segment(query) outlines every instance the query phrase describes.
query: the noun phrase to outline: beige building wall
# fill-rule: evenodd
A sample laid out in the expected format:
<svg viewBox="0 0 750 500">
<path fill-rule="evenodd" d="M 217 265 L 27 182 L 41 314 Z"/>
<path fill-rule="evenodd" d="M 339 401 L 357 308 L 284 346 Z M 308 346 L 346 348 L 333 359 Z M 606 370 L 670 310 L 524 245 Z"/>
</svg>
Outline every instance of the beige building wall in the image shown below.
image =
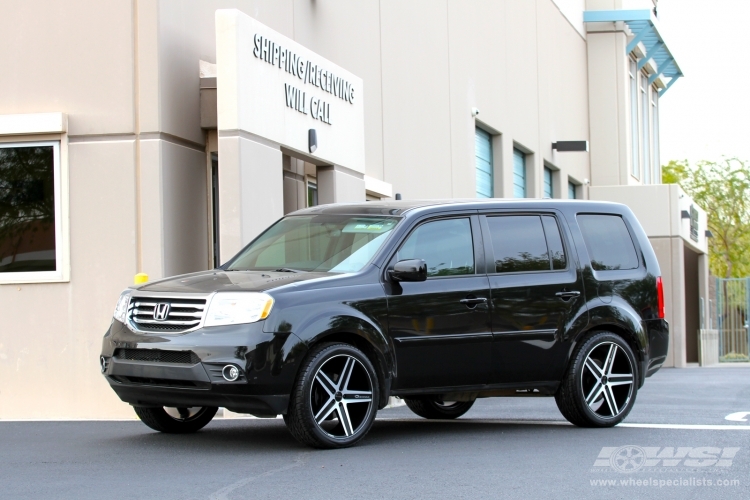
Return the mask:
<svg viewBox="0 0 750 500">
<path fill-rule="evenodd" d="M 550 145 L 557 140 L 588 140 L 591 115 L 589 98 L 591 51 L 569 4 L 563 0 L 363 0 L 358 2 L 293 0 L 124 0 L 112 2 L 80 0 L 63 3 L 29 1 L 0 3 L 0 19 L 31 19 L 35 22 L 5 23 L 0 33 L 1 54 L 0 114 L 59 112 L 68 114 L 68 132 L 59 137 L 68 147 L 70 195 L 70 282 L 0 286 L 0 418 L 132 418 L 132 410 L 119 401 L 99 373 L 98 360 L 102 336 L 109 324 L 116 297 L 141 270 L 156 278 L 210 267 L 206 133 L 200 127 L 199 60 L 216 63 L 215 10 L 234 7 L 364 79 L 365 182 L 385 181 L 406 198 L 475 197 L 474 129 L 479 125 L 494 135 L 495 196 L 512 196 L 512 151 L 515 146 L 527 152 L 529 195 L 542 196 L 542 166 L 555 170 L 555 196 L 567 198 L 567 180 L 580 184 L 592 177 L 589 154 L 553 152 Z M 229 136 L 216 141 L 234 141 L 227 150 L 252 162 L 267 154 L 279 168 L 261 181 L 283 192 L 283 151 Z M 279 195 L 278 206 L 244 208 L 259 211 L 256 223 L 237 223 L 237 233 L 222 233 L 239 246 L 283 211 L 284 201 Z M 236 173 L 234 197 L 220 202 L 240 210 L 242 193 L 248 204 L 260 185 Z M 334 167 L 317 172 L 337 180 L 330 185 L 345 187 L 348 180 Z M 44 314 L 9 314 L 15 311 L 40 311 Z M 333 196 L 320 191 L 321 202 Z"/>
</svg>

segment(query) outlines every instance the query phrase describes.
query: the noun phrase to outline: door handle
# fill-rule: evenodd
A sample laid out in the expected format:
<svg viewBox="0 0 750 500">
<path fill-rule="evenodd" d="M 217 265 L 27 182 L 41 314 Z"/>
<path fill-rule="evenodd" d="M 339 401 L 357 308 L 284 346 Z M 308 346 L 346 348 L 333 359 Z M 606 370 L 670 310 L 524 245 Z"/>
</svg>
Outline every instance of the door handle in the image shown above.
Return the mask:
<svg viewBox="0 0 750 500">
<path fill-rule="evenodd" d="M 487 302 L 487 298 L 481 297 L 471 297 L 473 298 L 469 298 L 461 299 L 460 302 L 461 303 L 468 306 L 469 307 L 474 307 L 478 304 Z"/>
<path fill-rule="evenodd" d="M 567 300 L 571 298 L 580 296 L 580 292 L 578 291 L 560 291 L 562 292 L 557 292 L 555 295 L 560 298 L 564 300 Z"/>
</svg>

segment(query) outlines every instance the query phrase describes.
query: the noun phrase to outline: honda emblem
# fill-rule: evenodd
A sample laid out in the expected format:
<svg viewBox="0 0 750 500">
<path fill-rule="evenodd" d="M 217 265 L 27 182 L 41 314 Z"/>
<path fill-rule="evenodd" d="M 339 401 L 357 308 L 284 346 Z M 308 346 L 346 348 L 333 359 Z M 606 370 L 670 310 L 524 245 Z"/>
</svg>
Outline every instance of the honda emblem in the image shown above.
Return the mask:
<svg viewBox="0 0 750 500">
<path fill-rule="evenodd" d="M 169 313 L 170 307 L 170 303 L 158 303 L 154 309 L 153 318 L 158 321 L 163 321 L 167 319 Z"/>
</svg>

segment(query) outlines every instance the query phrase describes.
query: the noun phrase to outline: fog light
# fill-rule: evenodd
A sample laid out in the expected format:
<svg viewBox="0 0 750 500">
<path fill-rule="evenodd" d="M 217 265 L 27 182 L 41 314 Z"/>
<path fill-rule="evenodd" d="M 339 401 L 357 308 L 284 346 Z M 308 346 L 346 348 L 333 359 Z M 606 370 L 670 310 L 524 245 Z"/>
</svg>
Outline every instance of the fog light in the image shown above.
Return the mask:
<svg viewBox="0 0 750 500">
<path fill-rule="evenodd" d="M 104 356 L 100 356 L 100 362 L 101 372 L 104 373 L 106 372 L 107 366 L 107 360 Z"/>
<path fill-rule="evenodd" d="M 225 380 L 232 382 L 236 381 L 239 377 L 240 372 L 238 368 L 233 365 L 227 365 L 222 369 L 222 374 Z"/>
</svg>

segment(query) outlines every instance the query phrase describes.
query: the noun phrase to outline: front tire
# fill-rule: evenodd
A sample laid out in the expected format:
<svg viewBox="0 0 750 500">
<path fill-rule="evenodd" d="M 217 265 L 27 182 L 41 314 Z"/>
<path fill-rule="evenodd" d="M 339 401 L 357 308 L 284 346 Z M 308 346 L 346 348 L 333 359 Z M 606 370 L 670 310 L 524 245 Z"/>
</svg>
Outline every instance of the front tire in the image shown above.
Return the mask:
<svg viewBox="0 0 750 500">
<path fill-rule="evenodd" d="M 342 448 L 351 446 L 363 439 L 372 426 L 379 403 L 379 388 L 377 375 L 371 362 L 360 350 L 348 344 L 337 343 L 322 345 L 312 350 L 302 365 L 291 398 L 288 411 L 283 418 L 290 432 L 300 443 L 317 448 Z"/>
<path fill-rule="evenodd" d="M 218 411 L 217 407 L 172 408 L 162 407 L 138 407 L 134 407 L 135 412 L 143 423 L 154 430 L 165 433 L 177 434 L 194 433 L 201 429 L 210 422 Z"/>
<path fill-rule="evenodd" d="M 584 340 L 574 352 L 572 360 L 560 387 L 555 395 L 557 405 L 564 417 L 573 424 L 582 427 L 611 427 L 623 421 L 632 409 L 637 395 L 637 364 L 632 349 L 622 337 L 610 332 L 597 332 Z"/>
<path fill-rule="evenodd" d="M 427 419 L 455 419 L 465 414 L 474 404 L 475 400 L 465 402 L 451 401 L 444 401 L 437 399 L 413 399 L 407 398 L 405 401 L 406 405 L 417 415 Z"/>
</svg>

